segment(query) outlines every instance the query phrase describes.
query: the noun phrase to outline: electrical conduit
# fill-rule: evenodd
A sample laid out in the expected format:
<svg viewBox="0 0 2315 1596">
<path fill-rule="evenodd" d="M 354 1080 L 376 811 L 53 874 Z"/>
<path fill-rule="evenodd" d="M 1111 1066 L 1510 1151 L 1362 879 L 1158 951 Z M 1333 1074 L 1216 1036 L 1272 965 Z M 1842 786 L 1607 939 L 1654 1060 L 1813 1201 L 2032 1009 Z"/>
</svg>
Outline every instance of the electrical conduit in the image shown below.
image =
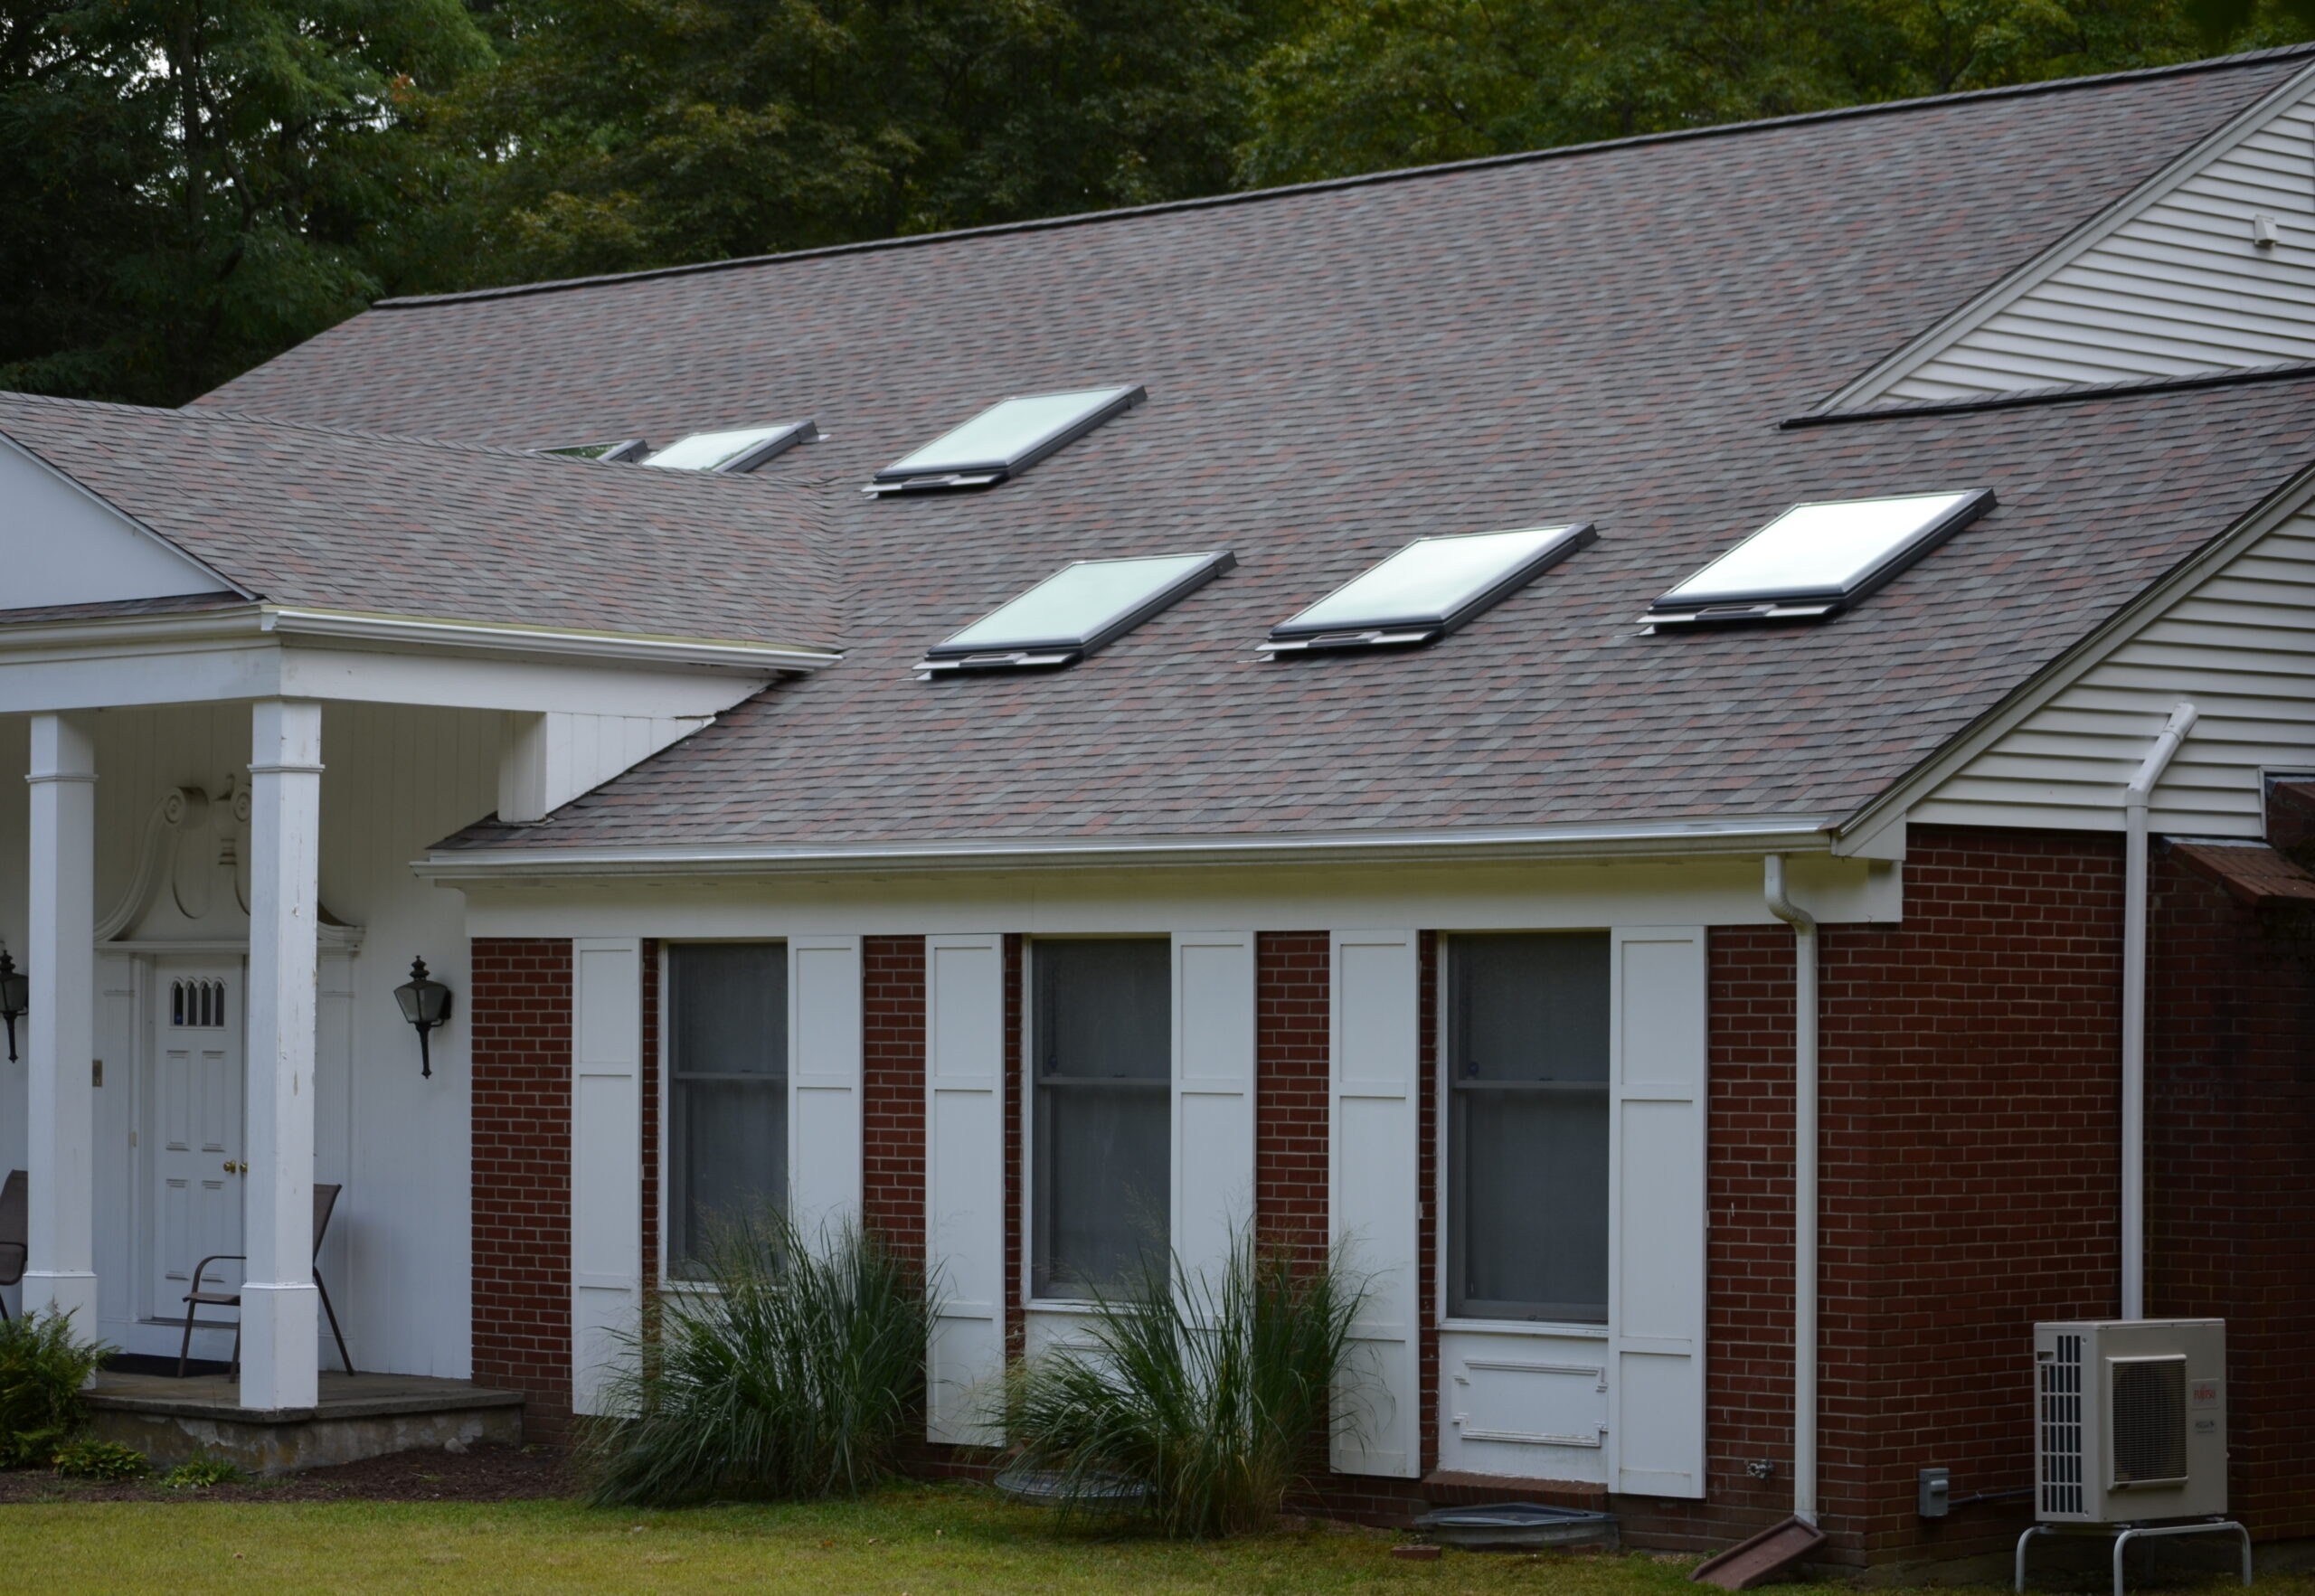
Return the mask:
<svg viewBox="0 0 2315 1596">
<path fill-rule="evenodd" d="M 2126 1320 L 2144 1318 L 2144 1055 L 2150 888 L 2148 817 L 2150 794 L 2198 718 L 2193 704 L 2181 701 L 2124 791 L 2126 855 L 2122 986 L 2121 1125 L 2121 1317 Z"/>
<path fill-rule="evenodd" d="M 1770 912 L 1793 927 L 1795 937 L 1794 1230 L 1793 1516 L 1813 1526 L 1818 1521 L 1818 1398 L 1819 1132 L 1817 921 L 1787 897 L 1784 857 L 1772 854 L 1764 858 L 1764 901 Z"/>
</svg>

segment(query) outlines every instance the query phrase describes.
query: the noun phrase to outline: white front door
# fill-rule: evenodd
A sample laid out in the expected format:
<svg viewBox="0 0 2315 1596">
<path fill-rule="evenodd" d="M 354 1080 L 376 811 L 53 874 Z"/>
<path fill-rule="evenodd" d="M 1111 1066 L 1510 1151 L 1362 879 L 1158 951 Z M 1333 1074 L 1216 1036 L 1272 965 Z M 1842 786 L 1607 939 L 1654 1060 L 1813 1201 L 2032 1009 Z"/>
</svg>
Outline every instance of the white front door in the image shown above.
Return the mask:
<svg viewBox="0 0 2315 1596">
<path fill-rule="evenodd" d="M 149 1187 L 155 1203 L 152 1312 L 155 1318 L 181 1319 L 195 1266 L 205 1256 L 242 1252 L 245 1159 L 242 982 L 240 962 L 167 960 L 157 963 L 153 990 L 156 1067 L 151 1097 L 153 1162 Z M 212 1270 L 203 1289 L 234 1290 L 242 1280 L 241 1264 L 233 1261 Z M 231 1316 L 213 1310 L 203 1318 L 222 1323 Z"/>
</svg>

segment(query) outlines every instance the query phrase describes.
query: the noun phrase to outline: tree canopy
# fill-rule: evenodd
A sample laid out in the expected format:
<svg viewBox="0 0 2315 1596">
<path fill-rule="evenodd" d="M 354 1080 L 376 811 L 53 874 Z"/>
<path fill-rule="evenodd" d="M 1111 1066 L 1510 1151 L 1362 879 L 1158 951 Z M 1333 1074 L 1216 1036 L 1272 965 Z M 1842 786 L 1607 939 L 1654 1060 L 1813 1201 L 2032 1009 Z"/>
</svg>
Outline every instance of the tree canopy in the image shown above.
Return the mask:
<svg viewBox="0 0 2315 1596">
<path fill-rule="evenodd" d="M 2154 64 L 2315 35 L 2315 0 L 0 0 L 0 387 L 155 403 L 179 403 L 385 295 L 634 269 L 1090 210 L 1815 109 Z"/>
</svg>

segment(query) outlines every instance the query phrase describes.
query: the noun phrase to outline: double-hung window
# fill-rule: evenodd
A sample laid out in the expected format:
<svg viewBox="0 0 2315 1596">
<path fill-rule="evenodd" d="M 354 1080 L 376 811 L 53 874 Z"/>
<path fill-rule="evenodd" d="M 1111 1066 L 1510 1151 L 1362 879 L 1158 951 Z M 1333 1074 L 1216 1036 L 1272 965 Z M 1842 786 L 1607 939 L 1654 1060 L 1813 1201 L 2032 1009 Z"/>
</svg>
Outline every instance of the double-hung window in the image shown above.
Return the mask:
<svg viewBox="0 0 2315 1596">
<path fill-rule="evenodd" d="M 1610 938 L 1604 931 L 1456 936 L 1448 948 L 1449 1312 L 1457 1317 L 1604 1324 L 1608 1299 L 1610 1129 Z"/>
<path fill-rule="evenodd" d="M 1065 1299 L 1124 1288 L 1144 1270 L 1163 1270 L 1170 1258 L 1171 943 L 1159 938 L 1037 941 L 1032 944 L 1032 1290 L 1035 1297 Z"/>
<path fill-rule="evenodd" d="M 784 943 L 679 943 L 667 949 L 667 1274 L 674 1279 L 696 1278 L 719 1225 L 742 1220 L 786 1204 L 788 1112 L 787 959 Z"/>
</svg>

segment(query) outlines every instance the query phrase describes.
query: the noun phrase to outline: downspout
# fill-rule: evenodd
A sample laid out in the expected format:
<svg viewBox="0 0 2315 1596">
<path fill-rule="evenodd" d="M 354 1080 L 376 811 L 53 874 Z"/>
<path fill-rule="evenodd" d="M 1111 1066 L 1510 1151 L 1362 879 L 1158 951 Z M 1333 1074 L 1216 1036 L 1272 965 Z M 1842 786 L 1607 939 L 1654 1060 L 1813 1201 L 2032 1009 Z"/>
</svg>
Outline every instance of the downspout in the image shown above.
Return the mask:
<svg viewBox="0 0 2315 1596">
<path fill-rule="evenodd" d="M 1764 858 L 1764 901 L 1770 912 L 1792 926 L 1795 936 L 1794 1233 L 1793 1516 L 1813 1526 L 1818 1521 L 1819 1186 L 1818 972 L 1816 921 L 1786 896 L 1784 857 L 1772 854 Z"/>
<path fill-rule="evenodd" d="M 2181 701 L 2124 792 L 2126 857 L 2122 981 L 2121 1124 L 2121 1317 L 2132 1320 L 2144 1317 L 2144 1058 L 2150 883 L 2148 819 L 2150 797 L 2198 717 L 2193 704 Z"/>
</svg>

